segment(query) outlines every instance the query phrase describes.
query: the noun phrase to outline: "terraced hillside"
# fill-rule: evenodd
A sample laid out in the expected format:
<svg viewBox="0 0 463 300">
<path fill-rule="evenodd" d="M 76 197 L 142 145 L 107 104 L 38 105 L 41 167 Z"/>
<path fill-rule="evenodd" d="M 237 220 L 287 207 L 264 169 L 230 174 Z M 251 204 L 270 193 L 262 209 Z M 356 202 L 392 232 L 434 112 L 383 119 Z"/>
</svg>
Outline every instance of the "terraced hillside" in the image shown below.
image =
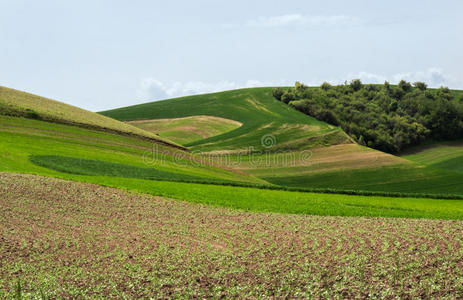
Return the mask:
<svg viewBox="0 0 463 300">
<path fill-rule="evenodd" d="M 0 86 L 0 115 L 16 116 L 47 121 L 55 123 L 59 123 L 73 125 L 102 131 L 106 131 L 130 135 L 134 135 L 162 142 L 177 147 L 178 145 L 149 132 L 140 129 L 134 126 L 129 125 L 80 108 L 57 101 L 20 91 Z"/>
<path fill-rule="evenodd" d="M 272 88 L 252 88 L 195 96 L 191 96 L 143 104 L 102 112 L 103 115 L 122 121 L 149 120 L 171 118 L 179 118 L 199 116 L 212 116 L 240 122 L 242 126 L 234 130 L 184 144 L 193 150 L 210 151 L 218 150 L 222 151 L 231 150 L 243 151 L 268 149 L 268 145 L 273 146 L 272 150 L 297 150 L 320 145 L 350 143 L 349 138 L 338 128 L 308 117 L 277 101 L 272 97 Z M 263 145 L 263 139 L 269 144 Z"/>
</svg>

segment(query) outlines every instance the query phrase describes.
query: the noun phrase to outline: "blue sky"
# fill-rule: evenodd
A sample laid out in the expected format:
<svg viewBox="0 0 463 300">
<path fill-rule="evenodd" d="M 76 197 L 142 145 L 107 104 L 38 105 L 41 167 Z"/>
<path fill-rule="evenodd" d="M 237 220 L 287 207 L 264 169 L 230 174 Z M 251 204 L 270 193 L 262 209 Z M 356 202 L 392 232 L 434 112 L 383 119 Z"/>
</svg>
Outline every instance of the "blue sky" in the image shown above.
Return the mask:
<svg viewBox="0 0 463 300">
<path fill-rule="evenodd" d="M 347 1 L 241 1 L 200 0 L 192 1 L 126 1 L 108 0 L 50 1 L 0 0 L 0 85 L 31 92 L 95 111 L 172 97 L 244 87 L 276 85 L 291 85 L 297 80 L 309 84 L 319 84 L 325 81 L 337 83 L 359 77 L 365 82 L 397 81 L 403 78 L 412 81 L 423 80 L 434 86 L 442 85 L 463 89 L 463 1 L 372 1 L 351 0 Z"/>
</svg>

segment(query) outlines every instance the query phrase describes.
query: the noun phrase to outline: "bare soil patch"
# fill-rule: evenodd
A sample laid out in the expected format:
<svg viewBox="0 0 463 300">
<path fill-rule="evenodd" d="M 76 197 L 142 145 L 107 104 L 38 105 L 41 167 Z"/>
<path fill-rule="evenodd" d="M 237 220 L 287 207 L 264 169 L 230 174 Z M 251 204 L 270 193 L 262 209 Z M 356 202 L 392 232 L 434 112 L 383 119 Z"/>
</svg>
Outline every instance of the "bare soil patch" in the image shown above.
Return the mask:
<svg viewBox="0 0 463 300">
<path fill-rule="evenodd" d="M 117 298 L 152 297 L 156 298 L 179 297 L 250 297 L 395 298 L 463 298 L 463 252 L 462 221 L 419 220 L 407 219 L 326 217 L 256 213 L 250 213 L 181 202 L 94 185 L 24 174 L 0 173 L 0 298 L 13 295 L 16 283 L 20 279 L 25 295 L 40 295 L 40 290 L 51 297 L 94 297 Z"/>
</svg>

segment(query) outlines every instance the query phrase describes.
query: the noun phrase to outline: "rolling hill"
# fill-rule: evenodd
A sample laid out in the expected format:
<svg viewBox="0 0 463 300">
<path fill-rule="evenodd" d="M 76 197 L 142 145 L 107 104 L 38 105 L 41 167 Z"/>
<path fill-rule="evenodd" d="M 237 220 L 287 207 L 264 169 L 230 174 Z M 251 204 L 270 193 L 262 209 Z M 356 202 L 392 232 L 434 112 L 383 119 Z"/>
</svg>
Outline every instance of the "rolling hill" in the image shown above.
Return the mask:
<svg viewBox="0 0 463 300">
<path fill-rule="evenodd" d="M 0 146 L 1 152 L 0 171 L 25 172 L 71 178 L 82 176 L 114 176 L 160 180 L 220 183 L 241 182 L 246 184 L 266 182 L 244 173 L 201 162 L 197 157 L 185 151 L 183 147 L 149 132 L 104 116 L 56 101 L 6 88 L 0 88 Z"/>
<path fill-rule="evenodd" d="M 463 140 L 455 140 L 457 141 L 438 142 L 430 143 L 426 145 L 412 148 L 402 154 L 402 157 L 415 162 L 429 166 L 450 171 L 463 172 Z"/>
<path fill-rule="evenodd" d="M 263 138 L 268 137 L 273 150 L 297 150 L 327 143 L 334 144 L 350 143 L 350 139 L 338 128 L 309 117 L 275 100 L 272 95 L 272 88 L 254 88 L 252 89 L 243 89 L 197 96 L 191 96 L 143 104 L 102 112 L 100 114 L 122 121 L 151 120 L 206 116 L 218 117 L 242 123 L 240 127 L 227 132 L 184 144 L 193 150 L 199 150 L 203 152 L 218 150 L 223 151 L 230 150 L 234 151 L 269 150 L 262 143 Z M 193 134 L 187 128 L 186 133 Z"/>
<path fill-rule="evenodd" d="M 274 99 L 272 95 L 272 88 L 253 88 L 184 97 L 154 102 L 106 111 L 101 114 L 135 125 L 144 123 L 153 124 L 150 130 L 157 132 L 156 123 L 161 129 L 163 120 L 180 120 L 202 116 L 212 116 L 240 122 L 242 126 L 233 130 L 200 139 L 194 131 L 186 125 L 175 133 L 185 140 L 194 140 L 182 144 L 210 160 L 253 175 L 273 184 L 281 186 L 305 188 L 327 188 L 341 190 L 362 190 L 369 191 L 463 194 L 462 175 L 449 168 L 443 169 L 412 159 L 408 156 L 400 157 L 357 145 L 340 129 L 305 115 Z"/>
<path fill-rule="evenodd" d="M 105 131 L 128 135 L 134 135 L 160 142 L 173 146 L 181 148 L 180 146 L 172 142 L 162 138 L 154 134 L 140 129 L 134 126 L 129 125 L 80 108 L 57 101 L 20 91 L 0 86 L 0 115 L 15 116 L 47 121 L 55 123 L 67 124 L 101 131 Z"/>
<path fill-rule="evenodd" d="M 436 215 L 436 200 L 414 198 L 423 197 L 460 198 L 456 196 L 425 195 L 426 191 L 419 195 L 392 194 L 387 191 L 379 193 L 366 193 L 341 190 L 305 190 L 314 186 L 303 184 L 289 184 L 284 186 L 275 180 L 278 176 L 290 177 L 310 174 L 310 168 L 303 164 L 280 168 L 275 163 L 267 168 L 264 163 L 256 165 L 244 159 L 255 156 L 259 158 L 284 155 L 307 154 L 303 151 L 272 152 L 270 148 L 260 147 L 270 151 L 263 153 L 256 152 L 251 155 L 238 155 L 233 151 L 226 156 L 218 155 L 216 151 L 200 155 L 196 152 L 188 152 L 166 143 L 144 138 L 140 136 L 82 126 L 64 119 L 56 123 L 50 106 L 50 117 L 47 121 L 15 116 L 0 116 L 0 172 L 29 173 L 103 185 L 187 201 L 254 211 L 281 212 L 303 214 L 370 216 L 399 216 L 410 217 L 438 215 L 445 218 L 459 218 L 459 213 L 455 214 L 446 207 Z M 323 174 L 342 165 L 347 169 L 356 168 L 364 164 L 396 165 L 407 161 L 354 144 L 347 140 L 348 144 L 312 148 L 307 163 L 322 166 L 314 169 Z M 309 118 L 308 123 L 317 124 L 321 127 L 342 137 L 341 131 Z M 366 205 L 369 209 L 360 209 L 351 205 L 352 201 Z M 82 110 L 84 120 L 93 117 L 93 113 Z M 448 202 L 451 207 L 459 207 L 459 202 Z M 421 209 L 413 212 L 410 208 L 420 204 Z M 234 159 L 240 159 L 241 168 L 235 165 Z M 244 127 L 240 127 L 221 135 L 227 135 Z M 113 120 L 114 126 L 120 126 L 119 121 Z M 291 186 L 304 188 L 291 191 Z M 413 198 L 395 198 L 408 195 Z M 300 131 L 296 130 L 295 136 L 301 135 Z M 28 109 L 26 103 L 18 103 Z M 344 194 L 360 194 L 356 196 L 348 196 Z M 316 137 L 318 132 L 308 134 Z M 58 111 L 65 106 L 58 105 Z M 317 144 L 304 144 L 309 147 Z M 230 160 L 222 161 L 223 156 Z"/>
<path fill-rule="evenodd" d="M 258 152 L 236 153 L 248 144 L 228 148 L 226 156 L 214 150 L 202 154 L 196 150 L 189 152 L 171 144 L 141 135 L 83 125 L 65 118 L 67 107 L 58 105 L 62 109 L 59 121 L 51 105 L 45 120 L 35 115 L 0 115 L 0 239 L 0 298 L 77 298 L 86 297 L 121 298 L 244 297 L 353 297 L 369 283 L 368 295 L 389 296 L 446 296 L 454 288 L 462 274 L 458 264 L 447 265 L 462 256 L 461 230 L 463 215 L 463 196 L 447 195 L 419 195 L 332 190 L 310 191 L 274 185 L 269 182 L 290 186 L 314 186 L 315 179 L 306 185 L 307 178 L 337 172 L 328 182 L 340 184 L 354 180 L 341 171 L 372 171 L 363 181 L 385 182 L 373 171 L 406 166 L 420 168 L 424 165 L 354 144 L 349 139 L 338 145 L 325 136 L 344 136 L 340 130 L 322 124 L 308 132 L 309 138 L 301 137 L 301 126 L 284 126 L 286 133 L 302 140 L 283 151 L 276 145 L 261 144 Z M 175 137 L 179 133 L 189 138 L 189 130 L 207 131 L 209 136 L 198 134 L 190 141 L 208 149 L 202 141 L 228 135 L 246 125 L 203 115 L 175 121 L 162 119 L 158 125 L 150 120 L 140 126 L 156 132 L 161 124 L 165 133 Z M 397 283 L 398 277 L 411 287 L 421 275 L 420 289 L 406 294 Z M 94 118 L 93 113 L 82 111 L 82 120 Z M 293 180 L 302 175 L 301 182 L 282 183 L 283 179 Z M 26 102 L 17 101 L 24 111 L 30 112 Z M 113 119 L 110 126 L 125 127 Z M 448 284 L 436 287 L 435 282 L 441 280 Z M 424 273 L 416 266 L 429 265 Z M 237 134 L 236 141 L 248 135 Z M 280 120 L 280 129 L 287 120 Z M 309 117 L 308 123 L 317 124 Z M 307 282 L 316 283 L 309 288 Z"/>
</svg>

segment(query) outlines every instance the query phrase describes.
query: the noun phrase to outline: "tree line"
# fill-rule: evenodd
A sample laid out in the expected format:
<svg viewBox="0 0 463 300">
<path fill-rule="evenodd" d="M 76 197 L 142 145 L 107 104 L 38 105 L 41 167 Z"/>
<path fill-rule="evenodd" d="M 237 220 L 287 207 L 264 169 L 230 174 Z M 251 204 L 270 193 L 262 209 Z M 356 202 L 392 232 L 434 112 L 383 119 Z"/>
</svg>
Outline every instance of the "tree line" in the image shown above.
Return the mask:
<svg viewBox="0 0 463 300">
<path fill-rule="evenodd" d="M 383 85 L 373 84 L 364 84 L 357 79 L 350 82 L 334 86 L 325 82 L 318 88 L 309 87 L 297 81 L 293 88 L 273 88 L 273 95 L 276 99 L 285 103 L 306 114 L 333 125 L 339 126 L 355 140 L 360 144 L 390 153 L 396 153 L 408 147 L 419 144 L 429 139 L 438 140 L 454 139 L 463 137 L 463 93 L 458 98 L 446 86 L 438 89 L 428 89 L 425 82 L 416 82 L 412 84 L 404 80 L 400 81 L 398 85 L 392 85 L 386 81 Z"/>
</svg>

